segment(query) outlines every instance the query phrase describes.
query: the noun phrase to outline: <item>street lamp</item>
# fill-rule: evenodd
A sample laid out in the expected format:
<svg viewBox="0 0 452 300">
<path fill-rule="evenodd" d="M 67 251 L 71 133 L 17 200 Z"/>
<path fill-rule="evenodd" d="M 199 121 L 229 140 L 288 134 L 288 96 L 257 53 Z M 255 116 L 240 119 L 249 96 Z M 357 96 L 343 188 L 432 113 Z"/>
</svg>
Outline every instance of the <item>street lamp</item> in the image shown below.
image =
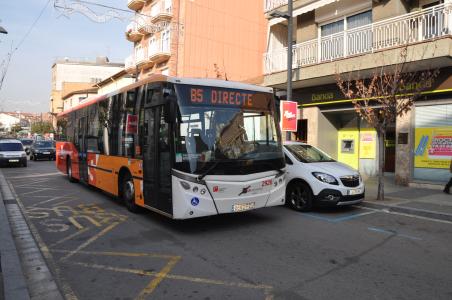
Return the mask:
<svg viewBox="0 0 452 300">
<path fill-rule="evenodd" d="M 270 14 L 271 17 L 283 18 L 288 21 L 288 44 L 287 65 L 287 101 L 292 101 L 292 62 L 293 48 L 292 44 L 293 34 L 293 0 L 288 0 L 288 12 L 284 13 L 279 11 L 272 11 Z M 288 131 L 287 138 L 290 141 L 290 134 Z"/>
<path fill-rule="evenodd" d="M 4 34 L 8 34 L 8 33 L 1 25 L 0 27 L 0 33 Z"/>
</svg>

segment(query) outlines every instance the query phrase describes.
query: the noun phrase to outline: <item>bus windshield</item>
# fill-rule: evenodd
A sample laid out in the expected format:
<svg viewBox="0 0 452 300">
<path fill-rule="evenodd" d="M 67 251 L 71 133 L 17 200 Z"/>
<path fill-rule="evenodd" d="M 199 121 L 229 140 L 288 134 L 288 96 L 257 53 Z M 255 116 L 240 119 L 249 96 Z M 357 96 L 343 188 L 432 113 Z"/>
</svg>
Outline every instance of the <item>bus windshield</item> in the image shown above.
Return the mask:
<svg viewBox="0 0 452 300">
<path fill-rule="evenodd" d="M 199 174 L 209 170 L 209 174 L 239 174 L 259 172 L 284 167 L 281 151 L 281 142 L 274 115 L 274 102 L 272 94 L 246 91 L 213 89 L 209 87 L 195 88 L 198 94 L 178 88 L 179 112 L 176 133 L 175 167 L 179 170 L 195 174 Z M 213 171 L 212 164 L 222 164 Z"/>
</svg>

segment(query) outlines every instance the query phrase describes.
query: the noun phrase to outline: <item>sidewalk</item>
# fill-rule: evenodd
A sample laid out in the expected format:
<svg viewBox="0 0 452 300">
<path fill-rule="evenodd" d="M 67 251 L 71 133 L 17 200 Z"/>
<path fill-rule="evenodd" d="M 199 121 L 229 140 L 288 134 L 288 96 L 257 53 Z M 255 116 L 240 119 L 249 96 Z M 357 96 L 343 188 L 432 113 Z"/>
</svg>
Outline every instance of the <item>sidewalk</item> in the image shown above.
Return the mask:
<svg viewBox="0 0 452 300">
<path fill-rule="evenodd" d="M 1 289 L 0 299 L 9 300 L 46 300 L 53 299 L 57 300 L 64 299 L 60 292 L 58 287 L 36 242 L 32 234 L 28 224 L 14 193 L 10 188 L 0 169 L 0 251 L 1 267 L 0 269 Z"/>
<path fill-rule="evenodd" d="M 412 214 L 424 217 L 439 219 L 448 221 L 452 221 L 452 194 L 446 194 L 442 192 L 444 186 L 440 185 L 428 185 L 429 188 L 414 187 L 412 186 L 408 187 L 395 185 L 393 175 L 385 176 L 385 201 L 376 201 L 378 182 L 376 178 L 371 178 L 366 181 L 366 197 L 362 205 L 371 208 L 384 209 L 395 212 L 402 213 Z"/>
</svg>

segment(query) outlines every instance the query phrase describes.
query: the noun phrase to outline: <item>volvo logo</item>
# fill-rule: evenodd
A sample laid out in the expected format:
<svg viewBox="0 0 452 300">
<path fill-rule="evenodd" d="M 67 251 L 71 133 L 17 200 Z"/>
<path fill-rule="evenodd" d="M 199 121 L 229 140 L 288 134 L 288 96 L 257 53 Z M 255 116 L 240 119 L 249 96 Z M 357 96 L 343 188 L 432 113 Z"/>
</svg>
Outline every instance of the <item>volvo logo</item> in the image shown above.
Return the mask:
<svg viewBox="0 0 452 300">
<path fill-rule="evenodd" d="M 241 196 L 240 195 L 248 193 L 250 190 L 251 186 L 246 187 L 242 188 L 242 192 L 237 196 Z"/>
</svg>

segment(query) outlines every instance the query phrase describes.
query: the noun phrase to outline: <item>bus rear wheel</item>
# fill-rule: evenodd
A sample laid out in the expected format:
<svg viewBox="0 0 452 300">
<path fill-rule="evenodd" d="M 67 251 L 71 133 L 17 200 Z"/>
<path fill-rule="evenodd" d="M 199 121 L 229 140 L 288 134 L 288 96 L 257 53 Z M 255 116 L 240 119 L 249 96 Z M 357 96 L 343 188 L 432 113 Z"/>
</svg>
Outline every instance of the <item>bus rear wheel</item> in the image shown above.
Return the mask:
<svg viewBox="0 0 452 300">
<path fill-rule="evenodd" d="M 121 191 L 121 197 L 126 207 L 130 212 L 134 213 L 138 213 L 139 211 L 139 207 L 135 202 L 135 190 L 133 181 L 132 176 L 128 173 L 124 175 L 124 176 L 121 183 L 122 188 Z"/>
<path fill-rule="evenodd" d="M 67 176 L 69 181 L 72 182 L 76 182 L 77 180 L 73 177 L 72 168 L 71 160 L 69 157 L 67 160 Z"/>
</svg>

